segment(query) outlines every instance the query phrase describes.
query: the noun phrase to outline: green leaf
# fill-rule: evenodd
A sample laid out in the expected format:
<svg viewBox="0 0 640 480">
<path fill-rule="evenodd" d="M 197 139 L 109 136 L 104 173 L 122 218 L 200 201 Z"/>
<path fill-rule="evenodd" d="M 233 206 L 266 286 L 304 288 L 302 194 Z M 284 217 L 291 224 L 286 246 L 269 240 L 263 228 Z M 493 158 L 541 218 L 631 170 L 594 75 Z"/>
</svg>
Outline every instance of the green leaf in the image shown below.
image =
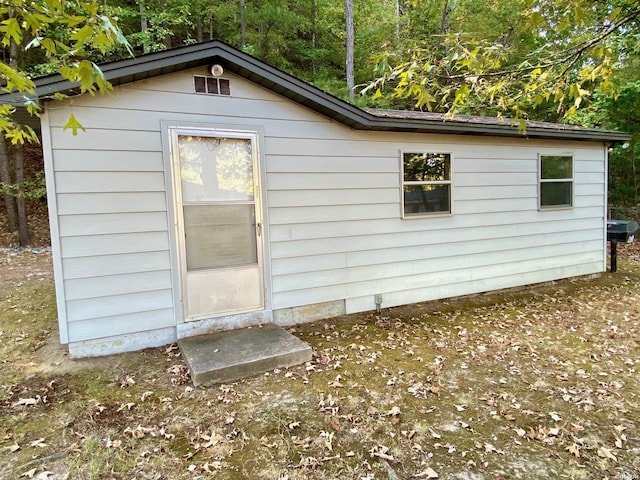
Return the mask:
<svg viewBox="0 0 640 480">
<path fill-rule="evenodd" d="M 1 42 L 5 46 L 9 46 L 11 40 L 13 40 L 16 44 L 20 45 L 22 38 L 22 30 L 18 21 L 15 17 L 10 17 L 2 22 L 2 26 L 0 29 L 5 35 Z"/>
<path fill-rule="evenodd" d="M 71 35 L 71 39 L 75 40 L 77 45 L 81 45 L 91 38 L 94 33 L 93 28 L 89 25 L 84 25 L 83 27 L 76 31 Z"/>
<path fill-rule="evenodd" d="M 463 84 L 456 92 L 454 100 L 454 106 L 456 105 L 460 105 L 464 103 L 469 95 L 470 92 L 470 88 L 465 84 Z"/>
<path fill-rule="evenodd" d="M 82 130 L 84 133 L 85 129 L 76 118 L 72 112 L 67 122 L 63 127 L 63 131 L 67 131 L 65 130 L 70 129 L 72 130 L 72 135 L 76 137 L 78 133 L 78 129 Z"/>
</svg>

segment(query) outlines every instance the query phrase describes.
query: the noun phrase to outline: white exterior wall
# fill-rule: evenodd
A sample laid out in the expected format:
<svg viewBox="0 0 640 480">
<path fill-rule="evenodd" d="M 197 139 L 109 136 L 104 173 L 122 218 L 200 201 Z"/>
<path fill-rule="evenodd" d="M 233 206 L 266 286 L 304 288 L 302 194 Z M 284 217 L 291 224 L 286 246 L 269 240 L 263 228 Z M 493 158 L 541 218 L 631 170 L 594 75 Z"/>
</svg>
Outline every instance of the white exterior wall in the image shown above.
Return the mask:
<svg viewBox="0 0 640 480">
<path fill-rule="evenodd" d="M 346 313 L 375 309 L 374 294 L 382 294 L 385 307 L 605 271 L 605 149 L 602 143 L 533 140 L 466 136 L 354 131 L 231 74 L 231 98 L 193 94 L 193 73 L 206 74 L 205 67 L 117 87 L 111 96 L 84 96 L 48 104 L 43 126 L 49 186 L 53 233 L 61 236 L 53 240 L 62 338 L 78 356 L 99 354 L 167 343 L 174 340 L 181 310 L 174 305 L 173 229 L 166 192 L 169 172 L 164 172 L 161 122 L 193 122 L 262 131 L 262 168 L 266 174 L 265 218 L 269 243 L 264 254 L 271 272 L 269 299 L 274 312 L 307 305 L 341 302 Z M 400 150 L 452 153 L 453 215 L 447 216 L 401 219 Z M 574 156 L 574 208 L 564 210 L 537 211 L 537 169 L 539 153 Z M 74 137 L 62 128 L 72 112 L 87 130 Z"/>
</svg>

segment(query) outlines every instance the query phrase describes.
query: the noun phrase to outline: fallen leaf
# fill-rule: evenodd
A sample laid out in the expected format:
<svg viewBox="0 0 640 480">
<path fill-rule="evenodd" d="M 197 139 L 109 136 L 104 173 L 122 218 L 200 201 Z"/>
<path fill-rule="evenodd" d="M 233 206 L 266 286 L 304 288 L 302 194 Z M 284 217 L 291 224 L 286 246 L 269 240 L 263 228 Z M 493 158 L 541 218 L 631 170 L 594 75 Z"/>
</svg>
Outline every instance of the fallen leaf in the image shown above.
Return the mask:
<svg viewBox="0 0 640 480">
<path fill-rule="evenodd" d="M 386 453 L 390 451 L 389 447 L 384 446 L 380 445 L 378 445 L 374 447 L 369 452 L 371 456 L 380 458 L 386 460 L 391 461 L 395 461 L 395 457 Z"/>
<path fill-rule="evenodd" d="M 141 396 L 141 401 L 145 401 L 148 398 L 154 394 L 154 392 L 150 391 L 145 391 Z"/>
<path fill-rule="evenodd" d="M 431 467 L 427 467 L 425 470 L 414 475 L 414 478 L 418 478 L 435 479 L 439 478 L 438 473 L 434 471 Z"/>
<path fill-rule="evenodd" d="M 41 438 L 31 442 L 30 445 L 32 447 L 38 447 L 43 448 L 47 446 L 46 442 L 45 444 L 44 442 L 45 438 Z"/>
<path fill-rule="evenodd" d="M 490 453 L 497 452 L 497 451 L 496 447 L 489 443 L 484 443 L 484 449 L 486 453 Z"/>
<path fill-rule="evenodd" d="M 34 468 L 28 471 L 27 471 L 20 475 L 20 477 L 33 478 L 37 470 L 37 468 Z"/>
<path fill-rule="evenodd" d="M 320 435 L 324 440 L 325 447 L 330 451 L 333 451 L 333 446 L 332 444 L 335 434 L 334 432 L 330 432 L 322 431 Z"/>
<path fill-rule="evenodd" d="M 386 415 L 389 416 L 397 416 L 401 414 L 401 411 L 399 407 L 397 406 L 393 406 L 387 413 Z"/>
<path fill-rule="evenodd" d="M 54 472 L 50 471 L 45 471 L 38 473 L 34 478 L 34 480 L 46 480 L 50 478 L 51 477 L 55 477 L 56 475 Z"/>
<path fill-rule="evenodd" d="M 12 404 L 13 407 L 18 406 L 32 406 L 37 404 L 38 402 L 36 398 L 18 398 L 20 399 L 16 402 Z"/>
<path fill-rule="evenodd" d="M 617 458 L 612 454 L 610 450 L 604 447 L 600 447 L 597 452 L 598 456 L 605 458 L 610 459 L 617 462 Z"/>
<path fill-rule="evenodd" d="M 617 437 L 615 441 L 615 446 L 620 449 L 623 448 L 623 442 L 621 438 Z"/>
<path fill-rule="evenodd" d="M 130 411 L 135 404 L 136 403 L 131 402 L 129 403 L 125 403 L 121 404 L 119 408 L 115 411 L 117 412 L 120 412 L 126 409 Z"/>
<path fill-rule="evenodd" d="M 578 458 L 581 456 L 580 451 L 580 449 L 578 445 L 574 443 L 575 444 L 573 444 L 566 448 L 566 450 L 577 458 Z"/>
<path fill-rule="evenodd" d="M 10 453 L 14 453 L 19 450 L 20 450 L 21 446 L 16 443 L 13 443 L 15 444 L 2 448 L 5 450 L 9 451 Z"/>
</svg>

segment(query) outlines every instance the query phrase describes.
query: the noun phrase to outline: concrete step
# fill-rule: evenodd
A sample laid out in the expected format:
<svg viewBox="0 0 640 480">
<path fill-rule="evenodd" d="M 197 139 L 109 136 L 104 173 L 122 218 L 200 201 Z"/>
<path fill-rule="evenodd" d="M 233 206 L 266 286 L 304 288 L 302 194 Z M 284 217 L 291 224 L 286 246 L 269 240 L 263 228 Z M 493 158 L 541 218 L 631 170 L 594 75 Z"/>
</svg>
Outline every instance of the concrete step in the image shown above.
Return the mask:
<svg viewBox="0 0 640 480">
<path fill-rule="evenodd" d="M 311 360 L 312 352 L 311 347 L 283 329 L 273 324 L 267 324 L 262 326 L 184 338 L 177 342 L 190 370 L 191 377 L 195 385 L 209 385 L 230 382 L 277 368 L 282 368 L 303 363 Z"/>
</svg>

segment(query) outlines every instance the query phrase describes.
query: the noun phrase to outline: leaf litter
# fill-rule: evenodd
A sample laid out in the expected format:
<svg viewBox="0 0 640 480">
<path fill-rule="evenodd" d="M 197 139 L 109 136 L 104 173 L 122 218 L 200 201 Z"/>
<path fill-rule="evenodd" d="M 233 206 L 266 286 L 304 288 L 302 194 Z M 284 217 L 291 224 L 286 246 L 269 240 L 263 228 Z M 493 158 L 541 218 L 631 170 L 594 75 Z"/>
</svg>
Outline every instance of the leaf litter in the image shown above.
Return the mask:
<svg viewBox="0 0 640 480">
<path fill-rule="evenodd" d="M 361 314 L 297 327 L 291 330 L 314 348 L 314 359 L 306 364 L 230 384 L 196 389 L 190 384 L 187 369 L 175 345 L 123 355 L 71 362 L 42 343 L 55 337 L 55 304 L 50 276 L 39 275 L 3 284 L 0 300 L 3 365 L 0 388 L 0 478 L 178 478 L 379 479 L 414 478 L 632 479 L 640 470 L 640 376 L 640 256 L 633 254 L 620 261 L 619 273 L 560 281 L 527 288 L 387 309 L 380 314 Z M 36 259 L 24 256 L 29 268 L 44 272 L 49 258 L 45 255 Z M 20 258 L 11 258 L 13 268 L 18 269 Z"/>
</svg>

